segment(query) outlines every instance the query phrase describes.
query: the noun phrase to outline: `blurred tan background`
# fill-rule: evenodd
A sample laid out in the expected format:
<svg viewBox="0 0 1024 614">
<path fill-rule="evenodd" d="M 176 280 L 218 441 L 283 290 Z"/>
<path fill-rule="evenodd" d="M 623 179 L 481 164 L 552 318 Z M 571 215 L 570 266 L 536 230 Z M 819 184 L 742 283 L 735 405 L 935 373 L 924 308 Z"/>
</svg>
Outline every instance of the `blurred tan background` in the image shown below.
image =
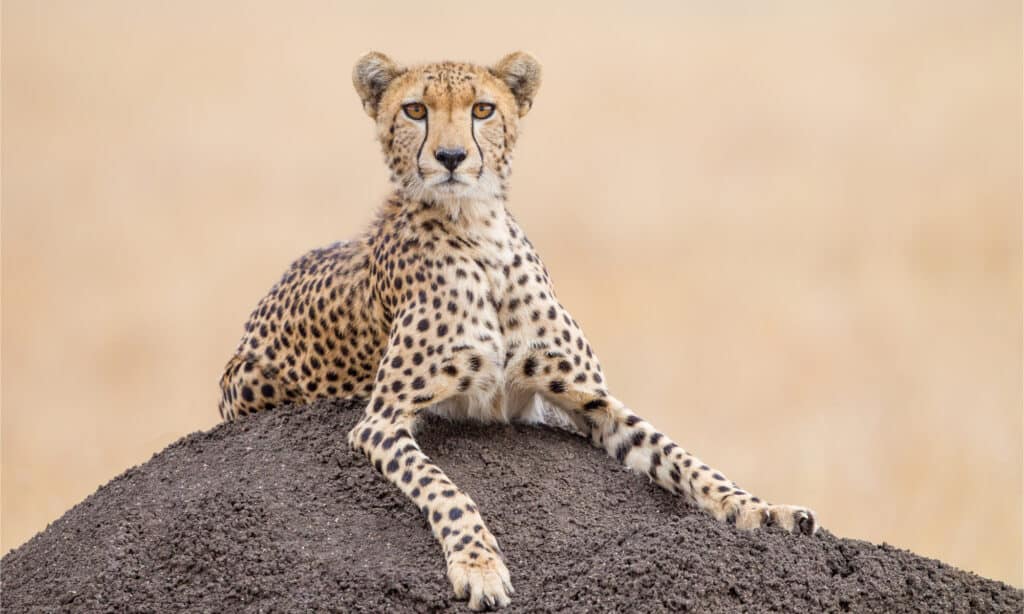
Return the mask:
<svg viewBox="0 0 1024 614">
<path fill-rule="evenodd" d="M 904 547 L 1022 586 L 1022 385 L 1021 322 L 1022 59 L 1020 2 L 845 3 L 661 2 L 597 6 L 589 2 L 462 3 L 200 2 L 6 0 L 3 4 L 2 329 L 2 553 L 18 546 L 104 482 L 187 433 L 216 424 L 216 382 L 252 306 L 299 253 L 358 232 L 389 189 L 379 149 L 349 81 L 356 55 L 373 47 L 406 62 L 447 58 L 491 62 L 512 49 L 530 49 L 545 63 L 545 83 L 525 124 L 513 181 L 512 208 L 546 259 L 561 295 L 598 348 L 616 395 L 746 487 L 773 500 L 812 505 L 833 533 Z"/>
</svg>

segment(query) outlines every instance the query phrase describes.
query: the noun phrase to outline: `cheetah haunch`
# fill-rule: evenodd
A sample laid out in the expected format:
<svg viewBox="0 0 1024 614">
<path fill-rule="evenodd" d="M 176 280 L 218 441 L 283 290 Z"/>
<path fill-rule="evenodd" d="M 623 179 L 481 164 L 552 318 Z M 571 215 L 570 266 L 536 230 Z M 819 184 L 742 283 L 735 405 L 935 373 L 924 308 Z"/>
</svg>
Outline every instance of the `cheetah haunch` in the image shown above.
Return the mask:
<svg viewBox="0 0 1024 614">
<path fill-rule="evenodd" d="M 239 348 L 221 378 L 220 414 L 227 421 L 280 404 L 326 397 L 368 398 L 365 414 L 347 438 L 376 468 L 420 508 L 444 552 L 453 590 L 475 610 L 507 606 L 514 590 L 499 547 L 475 504 L 420 449 L 413 436 L 421 412 L 430 411 L 453 418 L 496 422 L 545 420 L 581 433 L 624 464 L 646 474 L 661 487 L 684 496 L 717 518 L 747 529 L 772 524 L 809 535 L 818 528 L 811 509 L 772 504 L 751 495 L 669 439 L 611 395 L 599 362 L 578 324 L 556 298 L 546 267 L 506 208 L 506 186 L 520 118 L 529 112 L 540 83 L 540 65 L 530 54 L 513 52 L 491 67 L 444 62 L 406 69 L 378 52 L 365 55 L 356 64 L 352 79 L 368 115 L 373 118 L 396 189 L 369 230 L 358 239 L 310 252 L 295 262 L 252 312 Z"/>
</svg>

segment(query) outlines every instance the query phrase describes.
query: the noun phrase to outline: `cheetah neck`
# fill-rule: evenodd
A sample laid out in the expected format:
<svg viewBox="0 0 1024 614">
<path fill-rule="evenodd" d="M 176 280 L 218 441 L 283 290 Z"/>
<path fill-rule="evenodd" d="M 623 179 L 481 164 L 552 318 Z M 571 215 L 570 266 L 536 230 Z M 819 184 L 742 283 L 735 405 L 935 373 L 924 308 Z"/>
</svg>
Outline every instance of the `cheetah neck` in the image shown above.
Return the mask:
<svg viewBox="0 0 1024 614">
<path fill-rule="evenodd" d="M 505 204 L 502 200 L 494 198 L 485 199 L 463 198 L 454 198 L 441 201 L 437 204 L 447 215 L 453 224 L 469 232 L 480 232 L 485 233 L 485 229 L 501 223 L 505 218 Z"/>
<path fill-rule="evenodd" d="M 445 222 L 444 226 L 450 234 L 473 240 L 489 243 L 507 243 L 509 219 L 504 200 L 500 198 L 451 198 L 445 199 L 412 201 L 408 199 L 402 199 L 403 206 L 413 217 L 432 218 Z"/>
<path fill-rule="evenodd" d="M 462 199 L 458 200 L 405 202 L 401 204 L 409 223 L 407 227 L 411 229 L 430 227 L 441 229 L 448 238 L 457 241 L 459 253 L 485 266 L 484 274 L 489 278 L 489 284 L 494 295 L 499 297 L 503 291 L 504 278 L 503 267 L 511 262 L 514 257 L 513 241 L 516 227 L 501 198 L 486 200 Z M 439 242 L 441 250 L 446 251 L 445 242 Z"/>
</svg>

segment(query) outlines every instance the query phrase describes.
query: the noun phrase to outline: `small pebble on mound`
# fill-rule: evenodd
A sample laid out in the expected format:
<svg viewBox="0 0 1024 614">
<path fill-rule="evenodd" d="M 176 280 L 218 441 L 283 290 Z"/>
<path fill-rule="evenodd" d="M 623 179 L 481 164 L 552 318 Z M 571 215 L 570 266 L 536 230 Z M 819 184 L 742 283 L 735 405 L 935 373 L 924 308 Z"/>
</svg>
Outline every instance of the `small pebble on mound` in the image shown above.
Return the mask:
<svg viewBox="0 0 1024 614">
<path fill-rule="evenodd" d="M 453 600 L 441 552 L 415 507 L 346 446 L 346 434 L 362 412 L 359 404 L 321 402 L 309 407 L 282 408 L 188 436 L 107 484 L 24 545 L 3 557 L 0 573 L 0 607 L 6 612 L 300 612 L 420 612 L 467 611 L 464 603 Z M 417 437 L 423 448 L 477 503 L 506 555 L 516 590 L 510 612 L 761 612 L 1022 612 L 1023 591 L 890 546 L 838 538 L 823 530 L 814 537 L 790 536 L 775 528 L 747 533 L 715 521 L 622 467 L 578 437 L 545 427 L 458 425 L 433 418 Z"/>
</svg>

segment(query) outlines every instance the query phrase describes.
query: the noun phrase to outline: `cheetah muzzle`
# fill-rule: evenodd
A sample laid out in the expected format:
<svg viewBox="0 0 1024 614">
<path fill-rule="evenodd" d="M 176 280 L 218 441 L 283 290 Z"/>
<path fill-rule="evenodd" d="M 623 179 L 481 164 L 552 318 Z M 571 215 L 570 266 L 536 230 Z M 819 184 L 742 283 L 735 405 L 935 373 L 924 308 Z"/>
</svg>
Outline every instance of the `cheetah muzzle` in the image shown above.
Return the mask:
<svg viewBox="0 0 1024 614">
<path fill-rule="evenodd" d="M 497 543 L 473 500 L 421 451 L 412 433 L 425 410 L 455 418 L 494 422 L 527 421 L 554 423 L 581 434 L 627 466 L 644 473 L 665 490 L 682 495 L 717 518 L 748 530 L 773 524 L 809 536 L 818 528 L 814 513 L 806 508 L 771 504 L 747 492 L 665 436 L 611 395 L 597 356 L 576 321 L 556 298 L 548 272 L 532 245 L 506 208 L 506 189 L 520 120 L 531 108 L 540 83 L 540 66 L 532 56 L 518 51 L 489 67 L 448 62 L 404 68 L 380 53 L 367 53 L 355 65 L 352 79 L 367 114 L 373 119 L 395 190 L 367 231 L 357 239 L 310 252 L 295 262 L 252 312 L 239 347 L 221 377 L 220 415 L 228 421 L 285 403 L 299 403 L 327 397 L 368 399 L 365 414 L 349 434 L 348 442 L 420 509 L 443 550 L 453 591 L 475 610 L 504 607 L 510 600 L 513 585 Z"/>
</svg>

